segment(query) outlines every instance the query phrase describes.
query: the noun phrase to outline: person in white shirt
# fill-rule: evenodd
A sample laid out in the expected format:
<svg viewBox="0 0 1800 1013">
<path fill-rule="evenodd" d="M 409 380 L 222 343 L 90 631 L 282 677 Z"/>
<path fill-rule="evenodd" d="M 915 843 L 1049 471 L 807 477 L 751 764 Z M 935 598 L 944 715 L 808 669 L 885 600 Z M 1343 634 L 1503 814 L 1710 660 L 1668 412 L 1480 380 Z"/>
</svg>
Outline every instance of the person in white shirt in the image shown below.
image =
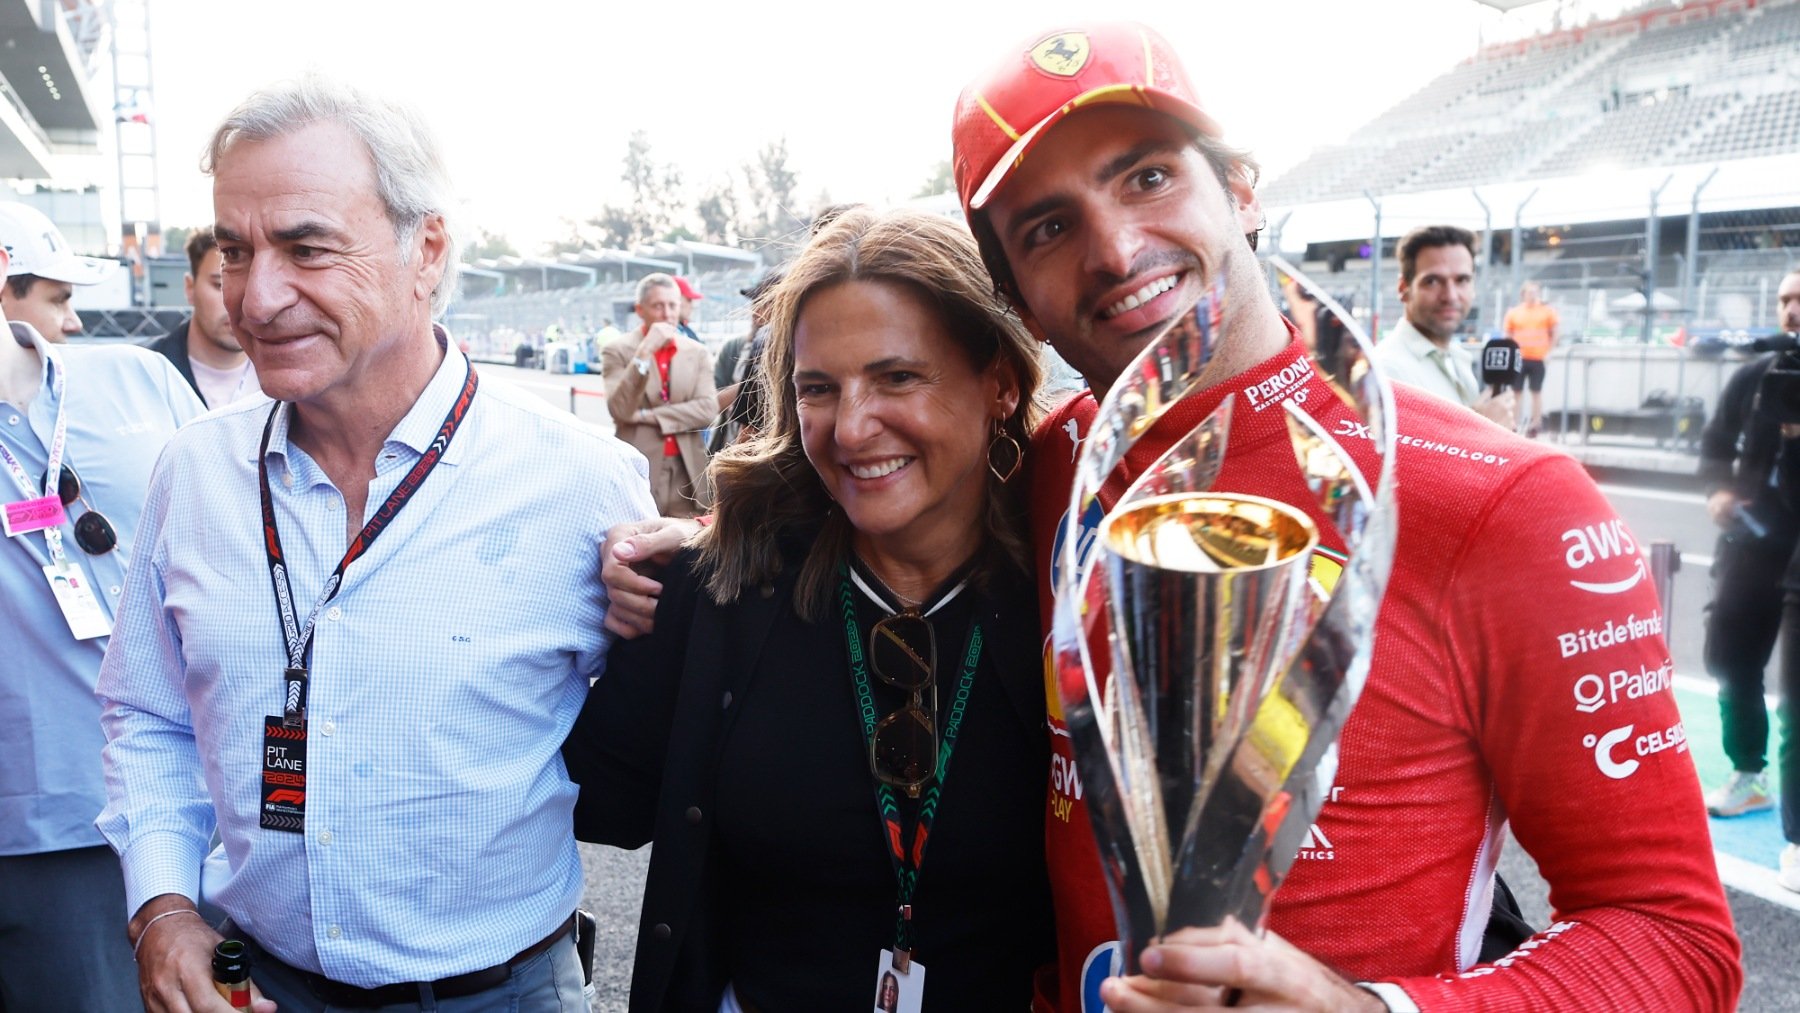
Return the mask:
<svg viewBox="0 0 1800 1013">
<path fill-rule="evenodd" d="M 254 366 L 231 329 L 223 295 L 222 261 L 211 225 L 194 231 L 184 245 L 191 269 L 185 280 L 185 296 L 193 310 L 191 319 L 148 347 L 167 357 L 211 409 L 260 393 Z"/>
<path fill-rule="evenodd" d="M 1482 388 L 1472 355 L 1452 338 L 1473 306 L 1475 241 L 1473 233 L 1455 226 L 1435 225 L 1415 228 L 1402 237 L 1397 246 L 1401 267 L 1398 289 L 1405 317 L 1377 345 L 1373 354 L 1389 378 L 1465 406 L 1505 428 L 1515 428 L 1516 395 L 1508 388 L 1497 395 Z"/>
</svg>

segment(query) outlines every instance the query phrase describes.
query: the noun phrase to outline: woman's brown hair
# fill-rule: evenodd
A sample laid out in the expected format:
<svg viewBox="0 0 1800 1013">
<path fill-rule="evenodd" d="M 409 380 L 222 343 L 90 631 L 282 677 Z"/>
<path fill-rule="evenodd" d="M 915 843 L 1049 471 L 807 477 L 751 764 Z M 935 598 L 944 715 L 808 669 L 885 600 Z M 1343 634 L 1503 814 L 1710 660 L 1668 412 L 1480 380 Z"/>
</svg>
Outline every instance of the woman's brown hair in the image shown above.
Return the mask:
<svg viewBox="0 0 1800 1013">
<path fill-rule="evenodd" d="M 714 458 L 709 471 L 716 495 L 714 521 L 697 536 L 698 568 L 710 596 L 721 605 L 734 600 L 744 587 L 772 583 L 781 566 L 780 542 L 788 535 L 811 539 L 795 588 L 795 608 L 804 619 L 816 620 L 825 614 L 850 544 L 851 525 L 832 501 L 801 446 L 794 380 L 794 331 L 810 295 L 852 280 L 901 285 L 934 308 L 977 371 L 999 364 L 1010 369 L 1020 388 L 1019 406 L 1003 421 L 1005 433 L 1025 447 L 1040 412 L 1033 398 L 1042 376 L 1037 345 L 996 291 L 982 264 L 975 240 L 960 224 L 940 216 L 905 209 L 883 213 L 857 207 L 846 210 L 816 236 L 789 266 L 781 283 L 767 295 L 770 332 L 755 382 L 763 384 L 763 409 L 755 438 L 727 448 Z M 1017 490 L 989 475 L 984 523 L 986 537 L 978 573 L 983 580 L 999 565 L 1029 573 L 1031 559 Z"/>
</svg>

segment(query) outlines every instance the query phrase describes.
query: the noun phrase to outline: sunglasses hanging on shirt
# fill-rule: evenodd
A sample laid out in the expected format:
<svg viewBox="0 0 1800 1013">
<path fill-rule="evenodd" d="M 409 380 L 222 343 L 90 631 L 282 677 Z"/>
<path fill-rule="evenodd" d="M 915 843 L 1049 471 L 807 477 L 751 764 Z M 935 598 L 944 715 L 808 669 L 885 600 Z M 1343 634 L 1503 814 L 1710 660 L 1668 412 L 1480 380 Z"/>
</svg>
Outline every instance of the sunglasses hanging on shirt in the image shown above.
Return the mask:
<svg viewBox="0 0 1800 1013">
<path fill-rule="evenodd" d="M 938 743 L 933 716 L 935 709 L 936 644 L 934 627 L 929 619 L 912 610 L 885 617 L 876 623 L 870 634 L 868 655 L 875 674 L 883 681 L 910 694 L 909 703 L 879 721 L 871 738 L 871 769 L 882 782 L 899 787 L 916 797 L 919 788 L 935 776 L 938 760 Z M 924 707 L 924 696 L 929 691 L 934 699 L 930 711 Z"/>
<path fill-rule="evenodd" d="M 110 521 L 90 505 L 85 498 L 83 484 L 71 465 L 63 464 L 56 485 L 58 497 L 66 509 L 79 501 L 85 510 L 75 519 L 73 527 L 76 544 L 87 554 L 97 556 L 112 552 L 118 544 L 116 532 Z M 50 485 L 47 475 L 45 485 Z"/>
</svg>

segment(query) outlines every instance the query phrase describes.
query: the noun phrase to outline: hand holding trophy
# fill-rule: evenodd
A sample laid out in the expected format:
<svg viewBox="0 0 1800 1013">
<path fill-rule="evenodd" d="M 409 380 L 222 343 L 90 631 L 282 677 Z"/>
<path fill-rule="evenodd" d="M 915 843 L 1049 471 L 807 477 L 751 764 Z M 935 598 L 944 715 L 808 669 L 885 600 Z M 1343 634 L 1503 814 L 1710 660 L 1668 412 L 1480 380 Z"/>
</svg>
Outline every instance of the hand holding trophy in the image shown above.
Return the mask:
<svg viewBox="0 0 1800 1013">
<path fill-rule="evenodd" d="M 1367 675 L 1377 611 L 1393 554 L 1392 394 L 1373 367 L 1343 391 L 1344 404 L 1303 406 L 1288 396 L 1280 404 L 1295 453 L 1300 503 L 1215 489 L 1228 458 L 1235 394 L 1141 471 L 1126 459 L 1133 446 L 1183 399 L 1215 380 L 1206 372 L 1232 323 L 1223 277 L 1215 277 L 1207 293 L 1143 351 L 1105 397 L 1082 449 L 1058 569 L 1053 661 L 1129 971 L 1148 942 L 1180 927 L 1220 927 L 1230 917 L 1257 930 L 1334 780 L 1337 737 Z M 1367 358 L 1366 335 L 1332 299 L 1277 257 L 1269 262 L 1339 320 Z M 1330 433 L 1325 417 L 1343 421 L 1347 413 L 1360 440 L 1354 454 Z M 1105 510 L 1093 540 L 1079 538 L 1081 518 Z"/>
</svg>

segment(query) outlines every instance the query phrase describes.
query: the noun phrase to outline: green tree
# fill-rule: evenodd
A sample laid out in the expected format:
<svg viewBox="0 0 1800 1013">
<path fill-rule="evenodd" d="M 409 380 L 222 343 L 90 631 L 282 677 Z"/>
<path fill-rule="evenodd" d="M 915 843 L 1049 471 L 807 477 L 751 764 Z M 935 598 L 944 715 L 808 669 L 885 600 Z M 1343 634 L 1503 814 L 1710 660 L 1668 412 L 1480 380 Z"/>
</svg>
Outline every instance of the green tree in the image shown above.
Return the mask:
<svg viewBox="0 0 1800 1013">
<path fill-rule="evenodd" d="M 745 243 L 756 247 L 795 246 L 804 236 L 809 221 L 799 215 L 797 195 L 798 174 L 788 166 L 788 150 L 784 137 L 766 144 L 759 152 L 755 160 L 744 167 L 748 198 L 738 232 Z"/>
<path fill-rule="evenodd" d="M 503 235 L 491 232 L 484 228 L 477 228 L 474 237 L 464 248 L 464 259 L 469 261 L 519 255 L 517 248 Z"/>
<path fill-rule="evenodd" d="M 937 195 L 954 189 L 954 176 L 951 162 L 947 159 L 939 162 L 913 195 L 915 197 L 928 197 Z"/>
<path fill-rule="evenodd" d="M 624 208 L 606 207 L 597 220 L 610 245 L 627 248 L 637 244 L 667 238 L 684 216 L 685 204 L 681 174 L 673 164 L 657 162 L 652 152 L 648 133 L 636 130 L 629 140 L 621 177 L 630 190 L 630 205 Z"/>
<path fill-rule="evenodd" d="M 603 207 L 598 215 L 587 220 L 585 224 L 589 233 L 595 236 L 597 246 L 628 250 L 646 239 L 648 235 L 643 218 L 632 208 L 608 204 Z"/>
<path fill-rule="evenodd" d="M 585 226 L 583 222 L 565 216 L 561 219 L 565 230 L 564 236 L 546 243 L 543 249 L 544 255 L 554 257 L 564 253 L 578 253 L 595 244 L 584 230 Z"/>
<path fill-rule="evenodd" d="M 190 228 L 177 226 L 164 228 L 161 233 L 162 251 L 165 256 L 185 256 L 185 245 L 194 230 Z"/>
<path fill-rule="evenodd" d="M 735 240 L 740 213 L 738 196 L 729 179 L 720 182 L 716 182 L 701 196 L 695 208 L 701 227 L 701 240 L 728 246 Z"/>
</svg>

